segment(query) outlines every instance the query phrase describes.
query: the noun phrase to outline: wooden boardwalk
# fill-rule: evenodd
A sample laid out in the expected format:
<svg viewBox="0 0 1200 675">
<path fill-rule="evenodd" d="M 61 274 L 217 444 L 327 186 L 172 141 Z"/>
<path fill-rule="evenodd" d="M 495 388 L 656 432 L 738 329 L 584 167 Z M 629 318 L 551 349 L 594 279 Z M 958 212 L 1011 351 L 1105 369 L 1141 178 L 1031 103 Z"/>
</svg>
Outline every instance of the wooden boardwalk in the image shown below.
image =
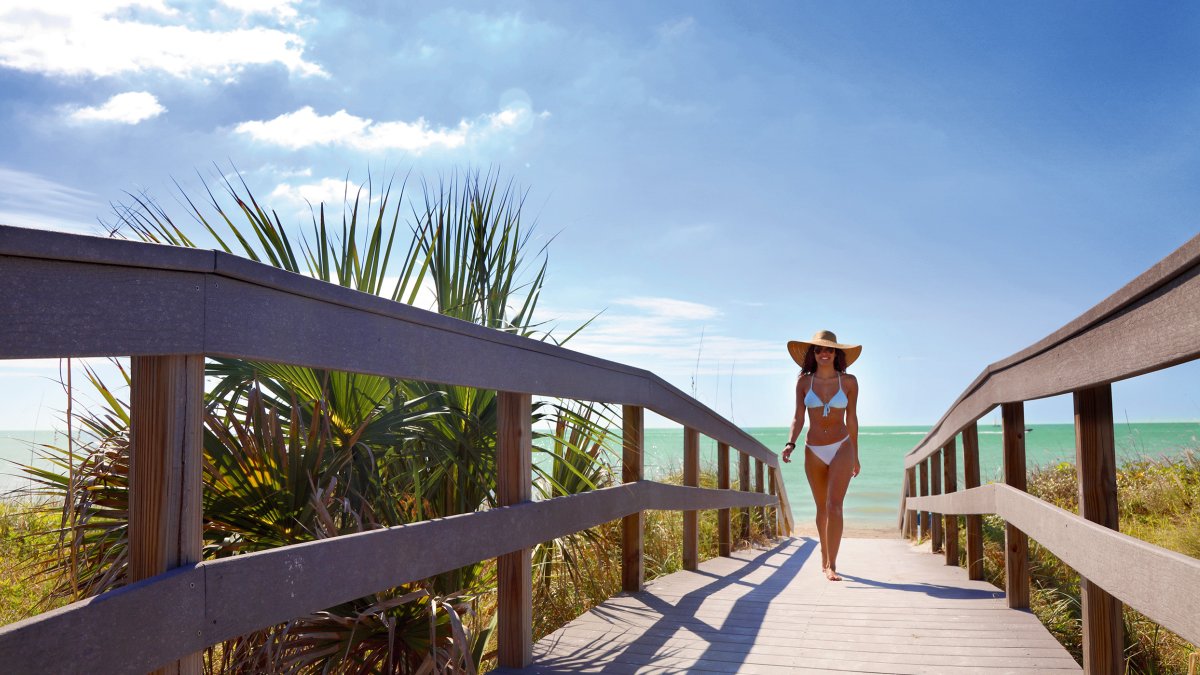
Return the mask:
<svg viewBox="0 0 1200 675">
<path fill-rule="evenodd" d="M 500 669 L 499 673 L 541 673 L 593 672 L 614 673 L 708 672 L 729 673 L 1079 673 L 1082 669 L 1030 612 L 1007 609 L 1001 592 L 987 582 L 969 581 L 963 569 L 944 566 L 944 559 L 899 539 L 846 539 L 839 557 L 844 582 L 830 583 L 821 576 L 819 554 L 813 538 L 784 539 L 768 550 L 739 551 L 730 559 L 713 559 L 701 564 L 698 572 L 681 572 L 650 582 L 643 593 L 617 595 L 534 645 L 534 663 L 524 670 Z"/>
</svg>

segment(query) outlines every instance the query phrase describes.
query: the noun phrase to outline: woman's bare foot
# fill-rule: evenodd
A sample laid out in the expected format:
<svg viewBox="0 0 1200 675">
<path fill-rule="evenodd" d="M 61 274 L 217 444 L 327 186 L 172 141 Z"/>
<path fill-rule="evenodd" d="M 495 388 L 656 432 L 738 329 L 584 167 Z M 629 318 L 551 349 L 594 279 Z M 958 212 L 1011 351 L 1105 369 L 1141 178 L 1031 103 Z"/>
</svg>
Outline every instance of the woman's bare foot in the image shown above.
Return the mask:
<svg viewBox="0 0 1200 675">
<path fill-rule="evenodd" d="M 841 581 L 842 577 L 838 575 L 835 569 L 831 567 L 826 567 L 824 570 L 825 577 L 830 581 Z"/>
</svg>

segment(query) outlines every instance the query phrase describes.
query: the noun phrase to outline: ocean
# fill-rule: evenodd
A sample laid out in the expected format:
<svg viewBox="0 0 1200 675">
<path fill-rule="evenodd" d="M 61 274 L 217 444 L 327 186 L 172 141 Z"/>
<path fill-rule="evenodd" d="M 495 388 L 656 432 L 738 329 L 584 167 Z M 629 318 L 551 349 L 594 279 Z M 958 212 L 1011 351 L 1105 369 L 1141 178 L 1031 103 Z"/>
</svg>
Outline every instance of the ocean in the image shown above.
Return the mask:
<svg viewBox="0 0 1200 675">
<path fill-rule="evenodd" d="M 902 480 L 903 458 L 927 433 L 928 426 L 861 427 L 859 439 L 862 473 L 851 482 L 845 505 L 846 527 L 858 529 L 889 530 L 895 527 Z M 1134 459 L 1178 455 L 1190 449 L 1200 448 L 1200 422 L 1180 423 L 1121 423 L 1115 427 L 1118 462 Z M 12 462 L 28 463 L 33 458 L 32 445 L 39 443 L 62 443 L 66 438 L 53 432 L 0 431 L 0 494 L 27 484 Z M 1029 467 L 1052 465 L 1074 459 L 1074 428 L 1072 424 L 1031 424 L 1026 435 L 1027 463 Z M 682 470 L 682 429 L 646 429 L 646 476 L 652 478 Z M 783 477 L 797 524 L 805 527 L 812 522 L 815 512 L 801 460 L 783 466 Z M 979 426 L 981 477 L 984 483 L 1001 479 L 1001 437 L 999 428 L 982 422 Z M 779 453 L 787 439 L 788 428 L 747 428 L 750 434 L 770 449 Z M 701 466 L 716 473 L 715 442 L 701 438 Z M 961 445 L 959 441 L 959 486 L 963 485 Z M 731 469 L 736 477 L 736 459 L 731 452 Z"/>
</svg>

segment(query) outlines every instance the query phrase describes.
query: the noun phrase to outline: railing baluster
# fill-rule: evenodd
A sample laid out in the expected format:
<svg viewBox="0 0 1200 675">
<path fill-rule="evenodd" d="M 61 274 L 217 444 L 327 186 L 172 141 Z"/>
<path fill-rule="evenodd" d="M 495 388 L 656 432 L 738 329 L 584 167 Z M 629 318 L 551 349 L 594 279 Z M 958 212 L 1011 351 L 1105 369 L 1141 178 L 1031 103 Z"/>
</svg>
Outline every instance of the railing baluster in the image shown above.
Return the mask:
<svg viewBox="0 0 1200 675">
<path fill-rule="evenodd" d="M 131 437 L 129 503 L 129 581 L 148 579 L 171 569 L 200 561 L 202 548 L 202 435 L 204 360 L 203 355 L 175 355 L 171 356 L 136 356 L 131 358 L 130 429 Z M 202 654 L 189 654 L 159 672 L 199 674 L 202 670 Z"/>
<path fill-rule="evenodd" d="M 750 456 L 743 452 L 739 452 L 738 477 L 740 491 L 750 491 Z M 750 521 L 751 507 L 739 508 L 740 518 L 740 537 L 748 541 L 750 538 Z"/>
<path fill-rule="evenodd" d="M 764 490 L 764 463 L 755 457 L 754 464 L 754 492 L 762 494 Z M 754 510 L 758 513 L 759 529 L 760 534 L 764 533 L 766 529 L 766 507 L 759 507 Z"/>
<path fill-rule="evenodd" d="M 942 479 L 941 450 L 931 453 L 930 462 L 931 495 L 940 495 L 942 490 Z M 942 516 L 936 513 L 931 513 L 931 548 L 934 553 L 942 551 L 943 543 Z"/>
<path fill-rule="evenodd" d="M 906 514 L 904 524 L 904 535 L 911 540 L 917 538 L 917 531 L 918 511 L 911 509 L 906 509 Z M 906 486 L 906 496 L 911 497 L 917 496 L 916 491 L 916 467 L 912 467 L 905 470 Z"/>
<path fill-rule="evenodd" d="M 729 557 L 732 551 L 730 520 L 730 508 L 718 509 L 718 556 Z M 729 444 L 718 442 L 717 447 L 717 489 L 729 490 L 730 486 Z"/>
<path fill-rule="evenodd" d="M 920 496 L 924 497 L 929 495 L 929 461 L 927 459 L 920 462 L 919 466 Z M 930 536 L 931 522 L 932 518 L 930 512 L 926 511 L 919 511 L 920 538 L 924 538 Z"/>
<path fill-rule="evenodd" d="M 977 514 L 966 515 L 965 523 L 966 527 L 967 570 L 969 580 L 982 580 L 984 576 L 982 516 Z M 977 422 L 973 422 L 962 430 L 963 445 L 964 479 L 966 490 L 981 486 L 979 459 Z"/>
<path fill-rule="evenodd" d="M 1024 416 L 1022 402 L 1002 404 L 1003 460 L 1005 484 L 1022 491 L 1027 489 Z M 1011 524 L 1005 524 L 1005 589 L 1009 608 L 1029 608 L 1029 573 L 1027 536 Z"/>
<path fill-rule="evenodd" d="M 944 518 L 945 522 L 945 537 L 944 548 L 946 565 L 957 566 L 959 553 L 958 524 L 958 516 L 953 514 L 946 514 Z M 943 447 L 945 493 L 957 492 L 957 464 L 955 442 L 953 438 Z"/>
<path fill-rule="evenodd" d="M 698 566 L 698 511 L 690 510 L 683 512 L 683 569 L 688 570 L 696 570 Z M 685 486 L 699 487 L 699 431 L 686 426 L 684 436 L 684 469 L 683 482 Z"/>
<path fill-rule="evenodd" d="M 1082 518 L 1119 531 L 1111 384 L 1074 391 L 1077 472 L 1079 489 L 1079 511 Z M 1081 576 L 1080 583 L 1083 629 L 1083 652 L 1085 672 L 1103 674 L 1124 672 L 1122 603 L 1098 586 Z"/>
<path fill-rule="evenodd" d="M 498 585 L 498 656 L 500 667 L 524 668 L 532 662 L 532 602 L 531 549 L 527 548 L 499 556 L 497 569 Z M 527 394 L 498 391 L 497 422 L 497 498 L 499 506 L 508 506 L 532 500 L 532 469 L 531 396 Z"/>
<path fill-rule="evenodd" d="M 640 511 L 624 517 L 622 521 L 622 587 L 625 592 L 637 592 L 642 591 L 644 584 L 643 538 L 644 534 L 644 514 Z M 627 484 L 642 480 L 644 476 L 644 410 L 641 406 L 623 405 L 622 410 L 623 449 L 622 482 Z"/>
<path fill-rule="evenodd" d="M 772 541 L 776 541 L 778 529 L 779 510 L 777 506 L 767 507 L 767 536 Z M 769 496 L 777 496 L 776 483 L 778 479 L 778 471 L 774 468 L 769 468 L 767 472 L 767 483 Z"/>
</svg>

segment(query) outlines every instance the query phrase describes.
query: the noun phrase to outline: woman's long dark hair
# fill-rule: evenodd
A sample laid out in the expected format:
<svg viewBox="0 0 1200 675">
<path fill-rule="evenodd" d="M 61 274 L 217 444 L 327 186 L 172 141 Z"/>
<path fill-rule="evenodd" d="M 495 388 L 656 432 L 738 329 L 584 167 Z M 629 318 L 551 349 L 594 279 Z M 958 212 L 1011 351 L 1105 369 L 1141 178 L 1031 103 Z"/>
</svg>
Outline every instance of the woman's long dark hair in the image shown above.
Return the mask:
<svg viewBox="0 0 1200 675">
<path fill-rule="evenodd" d="M 804 362 L 801 373 L 804 374 L 814 374 L 817 369 L 817 365 L 814 347 L 810 346 L 805 355 Z M 845 372 L 847 366 L 844 352 L 840 349 L 835 349 L 834 367 L 837 372 Z"/>
</svg>

